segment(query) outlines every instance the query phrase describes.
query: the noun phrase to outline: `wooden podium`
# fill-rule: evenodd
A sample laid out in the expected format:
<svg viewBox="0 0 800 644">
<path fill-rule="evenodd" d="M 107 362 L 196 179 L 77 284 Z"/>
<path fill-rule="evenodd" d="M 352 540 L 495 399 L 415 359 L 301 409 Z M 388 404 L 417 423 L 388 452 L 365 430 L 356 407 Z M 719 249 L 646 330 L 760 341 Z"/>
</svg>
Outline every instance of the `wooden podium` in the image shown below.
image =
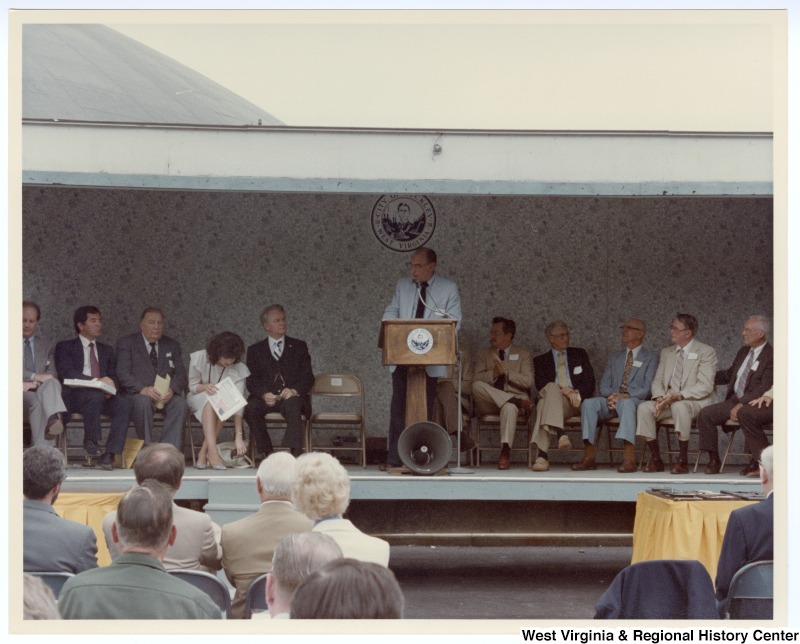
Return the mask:
<svg viewBox="0 0 800 644">
<path fill-rule="evenodd" d="M 437 320 L 415 319 L 387 319 L 382 320 L 378 345 L 383 351 L 383 365 L 408 366 L 405 427 L 420 422 L 427 421 L 426 367 L 432 365 L 452 365 L 456 363 L 456 320 L 448 319 Z"/>
</svg>

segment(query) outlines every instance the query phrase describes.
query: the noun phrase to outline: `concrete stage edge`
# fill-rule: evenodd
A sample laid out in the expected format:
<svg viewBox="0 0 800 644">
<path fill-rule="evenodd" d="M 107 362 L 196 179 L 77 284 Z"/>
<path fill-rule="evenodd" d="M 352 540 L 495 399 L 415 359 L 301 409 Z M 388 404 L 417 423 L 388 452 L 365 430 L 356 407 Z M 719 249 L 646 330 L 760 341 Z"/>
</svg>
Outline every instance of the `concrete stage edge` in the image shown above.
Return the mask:
<svg viewBox="0 0 800 644">
<path fill-rule="evenodd" d="M 507 545 L 631 545 L 637 494 L 655 487 L 669 487 L 682 490 L 698 490 L 748 492 L 760 490 L 759 480 L 738 475 L 739 466 L 729 466 L 724 473 L 714 476 L 705 475 L 700 467 L 698 473 L 683 475 L 637 473 L 621 475 L 610 466 L 600 466 L 596 471 L 572 472 L 567 465 L 554 465 L 549 472 L 535 473 L 520 465 L 504 472 L 491 467 L 471 468 L 472 474 L 431 476 L 391 475 L 370 467 L 347 466 L 351 481 L 351 503 L 346 516 L 365 532 L 387 539 L 394 545 L 423 545 L 428 544 L 490 546 Z M 260 503 L 255 488 L 255 469 L 201 471 L 188 467 L 176 499 L 208 513 L 219 525 L 231 522 L 255 511 Z M 128 490 L 134 482 L 132 470 L 104 471 L 71 466 L 62 491 L 67 492 L 107 492 Z"/>
</svg>

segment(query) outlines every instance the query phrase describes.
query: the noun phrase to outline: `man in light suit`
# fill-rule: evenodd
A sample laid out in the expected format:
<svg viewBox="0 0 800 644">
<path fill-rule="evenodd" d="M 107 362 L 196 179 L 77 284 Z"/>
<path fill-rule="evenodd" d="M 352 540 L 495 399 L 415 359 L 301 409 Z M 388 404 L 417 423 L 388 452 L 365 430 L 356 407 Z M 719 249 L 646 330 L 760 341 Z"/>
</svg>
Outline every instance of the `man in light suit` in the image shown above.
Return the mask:
<svg viewBox="0 0 800 644">
<path fill-rule="evenodd" d="M 410 277 L 401 278 L 398 282 L 392 299 L 383 314 L 383 319 L 455 319 L 457 323 L 456 332 L 460 327 L 462 314 L 459 290 L 455 282 L 436 274 L 437 255 L 432 249 L 423 247 L 414 252 L 408 265 L 411 271 Z M 404 366 L 392 366 L 392 392 L 387 464 L 380 469 L 394 468 L 402 466 L 397 447 L 399 437 L 405 427 L 408 367 Z M 426 366 L 426 390 L 428 419 L 432 418 L 438 378 L 447 376 L 447 366 Z"/>
<path fill-rule="evenodd" d="M 23 301 L 23 414 L 30 424 L 32 445 L 54 445 L 53 438 L 65 430 L 61 414 L 67 410 L 62 398 L 61 385 L 57 377 L 54 358 L 54 347 L 48 339 L 34 334 L 41 316 L 39 305 L 31 301 Z"/>
<path fill-rule="evenodd" d="M 84 447 L 88 456 L 84 466 L 94 467 L 94 457 L 99 457 L 97 464 L 104 470 L 113 470 L 114 455 L 123 451 L 131 413 L 131 399 L 122 392 L 117 381 L 116 360 L 113 348 L 96 340 L 102 335 L 102 319 L 100 310 L 93 306 L 82 306 L 75 311 L 73 319 L 77 337 L 71 340 L 60 341 L 55 348 L 55 362 L 59 380 L 63 383 L 64 379 L 98 380 L 117 389 L 117 395 L 105 394 L 102 390 L 82 387 L 63 387 L 62 396 L 69 412 L 82 414 L 84 422 Z M 101 454 L 99 445 L 102 439 L 101 426 L 101 413 L 112 417 L 110 431 L 106 444 L 105 452 Z"/>
<path fill-rule="evenodd" d="M 62 453 L 53 447 L 43 445 L 30 448 L 23 453 L 23 493 L 25 498 L 23 504 L 23 570 L 29 572 L 50 572 L 61 571 L 75 574 L 97 566 L 97 545 L 93 530 L 88 526 L 60 517 L 53 508 L 66 475 L 65 462 Z"/>
<path fill-rule="evenodd" d="M 627 349 L 613 353 L 609 357 L 599 387 L 600 396 L 584 400 L 581 406 L 582 435 L 586 453 L 581 461 L 572 465 L 572 471 L 596 470 L 595 455 L 595 445 L 598 422 L 618 416 L 620 423 L 615 437 L 624 441 L 624 459 L 617 469 L 618 473 L 631 473 L 637 471 L 634 450 L 636 438 L 636 414 L 639 404 L 650 397 L 650 388 L 657 369 L 657 356 L 641 346 L 647 329 L 643 320 L 630 317 L 621 328 L 621 339 Z"/>
<path fill-rule="evenodd" d="M 287 426 L 282 443 L 295 457 L 302 452 L 304 440 L 302 415 L 307 417 L 311 414 L 310 392 L 315 382 L 307 344 L 303 341 L 286 335 L 288 325 L 284 307 L 278 303 L 265 307 L 260 316 L 260 321 L 267 334 L 265 339 L 248 347 L 246 357 L 246 365 L 251 373 L 246 382 L 249 395 L 244 417 L 256 442 L 256 460 L 260 460 L 270 455 L 274 449 L 268 432 L 265 417 L 267 413 L 276 412 L 285 416 Z"/>
<path fill-rule="evenodd" d="M 718 562 L 715 586 L 720 616 L 724 617 L 727 609 L 730 584 L 735 573 L 747 564 L 757 561 L 773 560 L 774 553 L 773 447 L 768 445 L 761 453 L 759 461 L 759 468 L 762 492 L 767 495 L 764 500 L 733 511 L 729 517 Z"/>
<path fill-rule="evenodd" d="M 211 573 L 221 568 L 222 551 L 220 545 L 221 529 L 207 514 L 179 506 L 173 502 L 173 522 L 177 530 L 175 541 L 167 547 L 162 562 L 166 569 L 181 569 L 198 570 Z M 133 467 L 137 484 L 141 485 L 146 479 L 154 479 L 166 485 L 174 497 L 180 487 L 185 469 L 185 457 L 176 447 L 167 443 L 155 443 L 144 447 L 137 456 Z M 117 558 L 121 553 L 119 544 L 113 540 L 112 529 L 117 513 L 113 510 L 106 514 L 102 523 L 103 531 L 112 560 Z"/>
<path fill-rule="evenodd" d="M 692 423 L 702 409 L 715 401 L 714 382 L 717 364 L 717 356 L 713 348 L 695 339 L 698 326 L 697 318 L 689 314 L 677 313 L 671 324 L 670 332 L 673 345 L 665 348 L 661 352 L 658 366 L 651 389 L 652 399 L 641 404 L 637 410 L 637 435 L 644 436 L 651 451 L 651 458 L 644 472 L 660 472 L 665 469 L 660 454 L 656 431 L 656 422 L 668 418 L 673 418 L 679 439 L 679 457 L 670 470 L 672 474 L 688 474 L 688 445 Z"/>
<path fill-rule="evenodd" d="M 721 467 L 718 449 L 717 426 L 722 425 L 728 420 L 738 421 L 738 414 L 745 405 L 762 396 L 773 387 L 773 347 L 768 343 L 769 320 L 763 316 L 753 315 L 745 321 L 742 333 L 744 344 L 738 352 L 731 367 L 717 372 L 715 378 L 715 385 L 729 384 L 725 400 L 701 409 L 696 422 L 700 432 L 700 450 L 709 452 L 709 461 L 705 470 L 705 474 L 719 474 Z M 753 475 L 759 471 L 758 458 L 763 445 L 753 445 L 752 439 L 745 433 L 751 455 L 751 462 L 741 471 L 743 475 Z"/>
<path fill-rule="evenodd" d="M 493 317 L 490 331 L 490 347 L 481 349 L 477 355 L 473 386 L 473 394 L 478 416 L 499 413 L 501 451 L 498 463 L 498 470 L 509 470 L 510 456 L 510 447 L 513 443 L 518 417 L 521 410 L 524 415 L 528 415 L 532 407 L 530 400 L 530 389 L 533 383 L 533 371 L 531 355 L 529 351 L 513 343 L 517 325 L 513 320 L 502 317 Z"/>
<path fill-rule="evenodd" d="M 534 358 L 535 385 L 538 391 L 536 415 L 531 442 L 538 447 L 538 456 L 531 467 L 532 471 L 549 471 L 548 449 L 551 434 L 558 435 L 558 449 L 569 449 L 571 444 L 563 429 L 567 418 L 580 414 L 581 401 L 593 396 L 595 386 L 595 378 L 588 354 L 584 349 L 569 346 L 570 333 L 566 322 L 559 320 L 550 323 L 544 330 L 552 349 Z"/>
<path fill-rule="evenodd" d="M 261 507 L 255 514 L 222 526 L 221 546 L 223 553 L 222 565 L 228 580 L 235 586 L 236 591 L 232 606 L 232 613 L 235 618 L 242 618 L 249 584 L 257 577 L 271 571 L 275 547 L 289 534 L 309 531 L 312 526 L 311 521 L 292 507 L 291 492 L 296 476 L 296 459 L 286 452 L 275 452 L 262 461 L 257 471 L 256 488 L 261 501 Z"/>
<path fill-rule="evenodd" d="M 164 335 L 164 317 L 160 308 L 148 307 L 143 311 L 140 321 L 140 331 L 124 337 L 117 342 L 117 372 L 120 383 L 125 392 L 132 397 L 132 417 L 137 436 L 147 444 L 153 443 L 153 417 L 156 409 L 164 409 L 163 433 L 160 440 L 181 448 L 183 428 L 188 410 L 184 394 L 187 380 L 180 345 L 176 340 Z M 158 391 L 154 385 L 157 376 L 170 377 L 169 387 L 165 393 Z"/>
</svg>

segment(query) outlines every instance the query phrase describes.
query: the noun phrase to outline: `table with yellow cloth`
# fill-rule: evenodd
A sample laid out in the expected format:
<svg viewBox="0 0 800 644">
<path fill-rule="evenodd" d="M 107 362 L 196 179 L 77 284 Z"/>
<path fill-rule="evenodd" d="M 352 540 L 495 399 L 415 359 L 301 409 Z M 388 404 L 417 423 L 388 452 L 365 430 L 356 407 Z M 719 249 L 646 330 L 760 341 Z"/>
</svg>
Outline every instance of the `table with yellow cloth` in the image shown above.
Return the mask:
<svg viewBox="0 0 800 644">
<path fill-rule="evenodd" d="M 633 538 L 633 554 L 631 563 L 660 559 L 699 560 L 707 569 L 713 582 L 716 577 L 718 560 L 729 516 L 733 510 L 749 505 L 755 502 L 746 500 L 672 500 L 641 491 L 637 496 Z"/>
<path fill-rule="evenodd" d="M 97 540 L 98 554 L 98 564 L 102 566 L 109 565 L 111 560 L 102 528 L 102 520 L 108 512 L 117 508 L 120 499 L 124 493 L 65 493 L 61 492 L 54 504 L 54 508 L 60 516 L 90 526 L 94 532 Z"/>
</svg>

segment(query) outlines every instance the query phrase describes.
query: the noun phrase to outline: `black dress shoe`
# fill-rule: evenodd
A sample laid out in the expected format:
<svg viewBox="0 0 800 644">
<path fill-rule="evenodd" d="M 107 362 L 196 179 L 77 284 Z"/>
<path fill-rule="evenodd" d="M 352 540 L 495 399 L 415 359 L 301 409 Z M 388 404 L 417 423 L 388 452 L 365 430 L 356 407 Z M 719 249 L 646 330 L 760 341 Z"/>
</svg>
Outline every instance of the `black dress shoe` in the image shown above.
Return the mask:
<svg viewBox="0 0 800 644">
<path fill-rule="evenodd" d="M 86 452 L 89 456 L 101 456 L 101 451 L 98 444 L 92 440 L 86 440 L 83 445 Z"/>
<path fill-rule="evenodd" d="M 460 440 L 460 448 L 462 452 L 469 451 L 475 448 L 475 443 L 473 439 L 464 431 L 462 430 Z"/>
<path fill-rule="evenodd" d="M 760 475 L 760 469 L 757 461 L 750 461 L 739 473 L 743 476 L 751 477 L 755 477 Z"/>
<path fill-rule="evenodd" d="M 114 467 L 114 454 L 106 452 L 97 460 L 97 466 L 101 469 L 109 471 L 113 471 Z"/>
</svg>

